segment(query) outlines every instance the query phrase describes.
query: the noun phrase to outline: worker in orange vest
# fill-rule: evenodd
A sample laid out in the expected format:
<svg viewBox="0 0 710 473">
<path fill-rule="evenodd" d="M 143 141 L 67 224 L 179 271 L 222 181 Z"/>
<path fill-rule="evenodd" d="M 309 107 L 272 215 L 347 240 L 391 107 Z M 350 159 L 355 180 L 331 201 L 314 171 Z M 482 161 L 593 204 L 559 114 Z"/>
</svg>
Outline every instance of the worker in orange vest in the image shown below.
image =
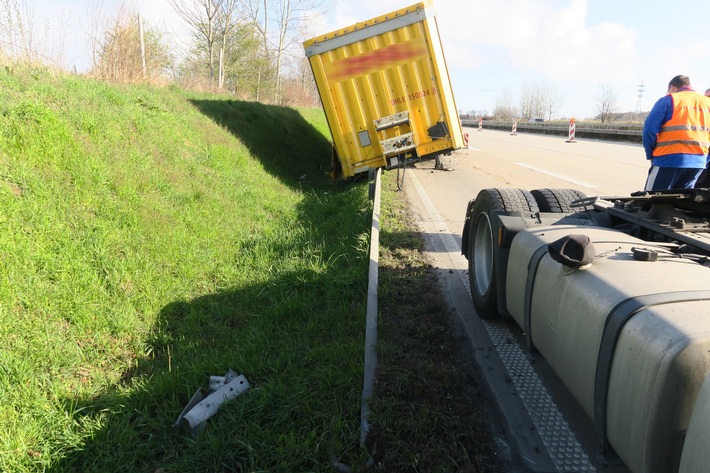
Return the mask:
<svg viewBox="0 0 710 473">
<path fill-rule="evenodd" d="M 645 122 L 643 130 L 643 141 L 646 157 L 651 163 L 644 190 L 685 189 L 692 188 L 706 166 L 708 153 L 710 146 L 710 100 L 692 89 L 689 77 L 679 74 L 669 82 L 667 94 L 655 103 Z"/>
</svg>

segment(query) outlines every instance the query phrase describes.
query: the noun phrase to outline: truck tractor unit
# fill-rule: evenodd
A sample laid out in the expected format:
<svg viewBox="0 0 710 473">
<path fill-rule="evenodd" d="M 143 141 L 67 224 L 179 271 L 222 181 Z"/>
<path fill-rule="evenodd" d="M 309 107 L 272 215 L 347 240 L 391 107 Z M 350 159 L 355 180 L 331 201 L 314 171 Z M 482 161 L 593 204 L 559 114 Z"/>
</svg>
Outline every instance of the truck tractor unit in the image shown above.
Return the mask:
<svg viewBox="0 0 710 473">
<path fill-rule="evenodd" d="M 469 278 L 473 304 L 480 318 L 512 317 L 523 331 L 531 357 L 542 356 L 595 425 L 601 456 L 620 459 L 632 473 L 695 473 L 710 470 L 710 268 L 710 189 L 638 192 L 626 197 L 588 197 L 574 189 L 484 189 L 468 204 L 462 238 L 462 252 L 468 260 Z"/>
</svg>

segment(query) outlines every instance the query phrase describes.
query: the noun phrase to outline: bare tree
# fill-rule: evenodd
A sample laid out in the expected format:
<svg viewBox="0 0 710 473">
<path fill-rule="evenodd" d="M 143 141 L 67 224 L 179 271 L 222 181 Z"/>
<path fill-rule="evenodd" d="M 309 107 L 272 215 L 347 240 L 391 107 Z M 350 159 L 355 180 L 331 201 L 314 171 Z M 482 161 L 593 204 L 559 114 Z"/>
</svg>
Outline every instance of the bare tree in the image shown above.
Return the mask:
<svg viewBox="0 0 710 473">
<path fill-rule="evenodd" d="M 291 96 L 299 96 L 301 101 L 311 93 L 300 59 L 304 52 L 298 48 L 299 59 L 290 60 L 296 46 L 305 36 L 305 25 L 313 18 L 323 14 L 326 3 L 333 0 L 168 0 L 174 9 L 194 32 L 195 47 L 191 50 L 191 56 L 180 68 L 180 78 L 192 81 L 198 80 L 200 74 L 206 74 L 220 89 L 223 83 L 234 91 L 239 88 L 243 94 L 255 84 L 255 99 L 259 101 L 267 97 L 274 103 L 281 103 L 283 97 L 281 77 L 290 77 L 289 92 Z M 254 57 L 254 37 L 259 39 L 259 57 Z M 236 63 L 238 59 L 249 60 L 248 66 Z M 205 61 L 207 68 L 199 66 L 199 61 Z M 216 65 L 216 57 L 220 58 L 218 73 Z M 294 80 L 300 85 L 294 88 Z"/>
<path fill-rule="evenodd" d="M 521 88 L 520 101 L 520 117 L 525 120 L 536 118 L 540 118 L 542 113 L 543 107 L 541 97 L 541 84 L 525 82 Z"/>
<path fill-rule="evenodd" d="M 608 83 L 602 83 L 600 86 L 600 91 L 595 100 L 595 109 L 598 113 L 598 117 L 602 123 L 605 123 L 613 121 L 615 115 L 618 111 L 619 107 L 618 102 L 618 96 L 616 91 L 612 85 Z"/>
<path fill-rule="evenodd" d="M 43 62 L 47 57 L 42 51 L 46 50 L 48 27 L 47 23 L 42 24 L 36 17 L 26 0 L 0 0 L 0 57 L 4 56 L 27 62 Z"/>
<path fill-rule="evenodd" d="M 172 58 L 163 42 L 161 33 L 149 27 L 145 29 L 142 44 L 140 32 L 139 17 L 137 13 L 129 11 L 122 6 L 111 23 L 108 23 L 104 30 L 97 33 L 95 40 L 94 62 L 91 71 L 92 75 L 101 79 L 122 82 L 162 79 L 166 70 L 172 65 Z"/>
<path fill-rule="evenodd" d="M 526 82 L 521 89 L 520 104 L 520 111 L 522 119 L 541 119 L 546 118 L 550 120 L 552 116 L 559 108 L 562 102 L 562 98 L 556 84 L 551 82 L 546 82 L 530 83 Z"/>
<path fill-rule="evenodd" d="M 207 47 L 208 55 L 209 76 L 210 80 L 214 80 L 215 76 L 215 49 L 218 38 L 217 34 L 219 17 L 225 10 L 232 11 L 232 4 L 237 0 L 167 0 L 173 8 L 187 24 L 203 38 Z"/>
<path fill-rule="evenodd" d="M 547 82 L 541 89 L 541 113 L 538 118 L 543 118 L 546 114 L 547 120 L 551 120 L 554 113 L 558 110 L 562 103 L 563 99 L 558 87 L 555 83 Z"/>
<path fill-rule="evenodd" d="M 516 110 L 513 104 L 512 92 L 510 88 L 506 88 L 496 99 L 496 106 L 494 114 L 497 120 L 512 120 L 516 114 Z"/>
<path fill-rule="evenodd" d="M 228 54 L 228 50 L 227 46 L 229 37 L 240 25 L 236 18 L 239 12 L 237 8 L 238 4 L 237 0 L 226 0 L 223 2 L 221 14 L 219 18 L 218 26 L 222 44 L 221 50 L 223 54 Z M 220 74 L 218 80 L 220 90 L 224 82 L 225 67 L 221 58 L 220 60 Z"/>
<path fill-rule="evenodd" d="M 264 59 L 259 55 L 259 40 L 257 32 L 252 24 L 246 23 L 234 28 L 226 35 L 225 48 L 224 73 L 225 87 L 232 93 L 246 99 L 254 100 L 256 96 L 257 71 L 262 67 L 260 62 Z"/>
<path fill-rule="evenodd" d="M 281 101 L 281 78 L 285 54 L 291 46 L 303 39 L 303 28 L 299 27 L 314 16 L 314 12 L 328 9 L 327 0 L 245 0 L 245 11 L 258 29 L 261 39 L 265 63 L 274 68 L 272 76 L 273 82 L 273 100 L 277 103 Z"/>
<path fill-rule="evenodd" d="M 320 99 L 308 58 L 302 56 L 298 58 L 290 58 L 291 63 L 291 73 L 282 80 L 282 102 L 295 105 L 303 106 L 316 107 L 321 105 Z"/>
<path fill-rule="evenodd" d="M 263 59 L 259 53 L 259 37 L 253 24 L 236 19 L 231 21 L 229 26 L 221 26 L 218 22 L 218 43 L 222 58 L 217 85 L 209 77 L 209 52 L 200 34 L 194 31 L 192 45 L 177 69 L 177 79 L 184 87 L 205 90 L 213 90 L 215 85 L 220 86 L 235 95 L 246 100 L 256 100 L 257 70 L 263 67 L 261 63 Z"/>
<path fill-rule="evenodd" d="M 246 13 L 257 30 L 261 40 L 261 50 L 264 60 L 259 68 L 257 72 L 257 81 L 256 100 L 261 100 L 261 91 L 264 72 L 263 66 L 269 67 L 270 62 L 270 54 L 271 50 L 269 38 L 269 10 L 267 0 L 244 0 Z"/>
</svg>

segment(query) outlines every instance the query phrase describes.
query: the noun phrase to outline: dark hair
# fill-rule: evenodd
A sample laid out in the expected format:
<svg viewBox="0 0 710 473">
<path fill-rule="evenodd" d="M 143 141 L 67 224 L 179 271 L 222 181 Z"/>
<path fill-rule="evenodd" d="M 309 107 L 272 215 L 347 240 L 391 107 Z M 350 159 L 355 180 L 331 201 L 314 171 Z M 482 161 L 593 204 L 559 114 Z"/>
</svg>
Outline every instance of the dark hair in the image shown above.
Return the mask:
<svg viewBox="0 0 710 473">
<path fill-rule="evenodd" d="M 686 87 L 690 86 L 690 80 L 688 76 L 682 75 L 678 75 L 671 79 L 671 80 L 668 85 L 669 87 L 673 86 L 677 88 Z"/>
</svg>

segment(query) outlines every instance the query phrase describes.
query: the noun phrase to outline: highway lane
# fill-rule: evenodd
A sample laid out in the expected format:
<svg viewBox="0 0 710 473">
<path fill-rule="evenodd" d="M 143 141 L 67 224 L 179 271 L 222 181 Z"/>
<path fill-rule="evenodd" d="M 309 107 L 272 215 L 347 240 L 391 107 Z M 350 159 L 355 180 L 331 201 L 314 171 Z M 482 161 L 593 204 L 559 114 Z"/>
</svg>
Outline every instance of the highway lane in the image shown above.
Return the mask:
<svg viewBox="0 0 710 473">
<path fill-rule="evenodd" d="M 515 473 L 586 472 L 629 473 L 623 465 L 606 465 L 600 462 L 593 425 L 542 358 L 530 361 L 523 332 L 511 320 L 483 321 L 476 317 L 468 288 L 467 262 L 460 252 L 460 240 L 467 203 L 483 188 L 510 187 L 532 190 L 539 188 L 573 188 L 590 195 L 626 195 L 643 187 L 648 166 L 640 145 L 587 140 L 567 144 L 562 137 L 526 134 L 511 135 L 506 132 L 465 130 L 470 133 L 469 147 L 441 160 L 448 171 L 434 170 L 434 162 L 420 163 L 406 170 L 404 192 L 426 242 L 425 253 L 439 273 L 442 290 L 471 344 L 473 354 L 501 412 L 499 445 L 506 445 L 500 453 L 510 452 L 508 470 Z"/>
<path fill-rule="evenodd" d="M 409 170 L 415 174 L 451 231 L 460 236 L 467 204 L 481 189 L 495 187 L 512 187 L 530 190 L 541 188 L 572 188 L 583 192 L 587 195 L 625 195 L 643 188 L 648 168 L 642 146 L 638 144 L 591 140 L 578 140 L 574 143 L 567 143 L 565 137 L 520 133 L 516 135 L 496 130 L 484 130 L 480 132 L 473 128 L 463 128 L 470 135 L 469 149 L 458 150 L 449 157 L 442 158 L 442 164 L 451 171 L 433 171 L 434 163 L 430 161 L 418 164 Z"/>
</svg>

